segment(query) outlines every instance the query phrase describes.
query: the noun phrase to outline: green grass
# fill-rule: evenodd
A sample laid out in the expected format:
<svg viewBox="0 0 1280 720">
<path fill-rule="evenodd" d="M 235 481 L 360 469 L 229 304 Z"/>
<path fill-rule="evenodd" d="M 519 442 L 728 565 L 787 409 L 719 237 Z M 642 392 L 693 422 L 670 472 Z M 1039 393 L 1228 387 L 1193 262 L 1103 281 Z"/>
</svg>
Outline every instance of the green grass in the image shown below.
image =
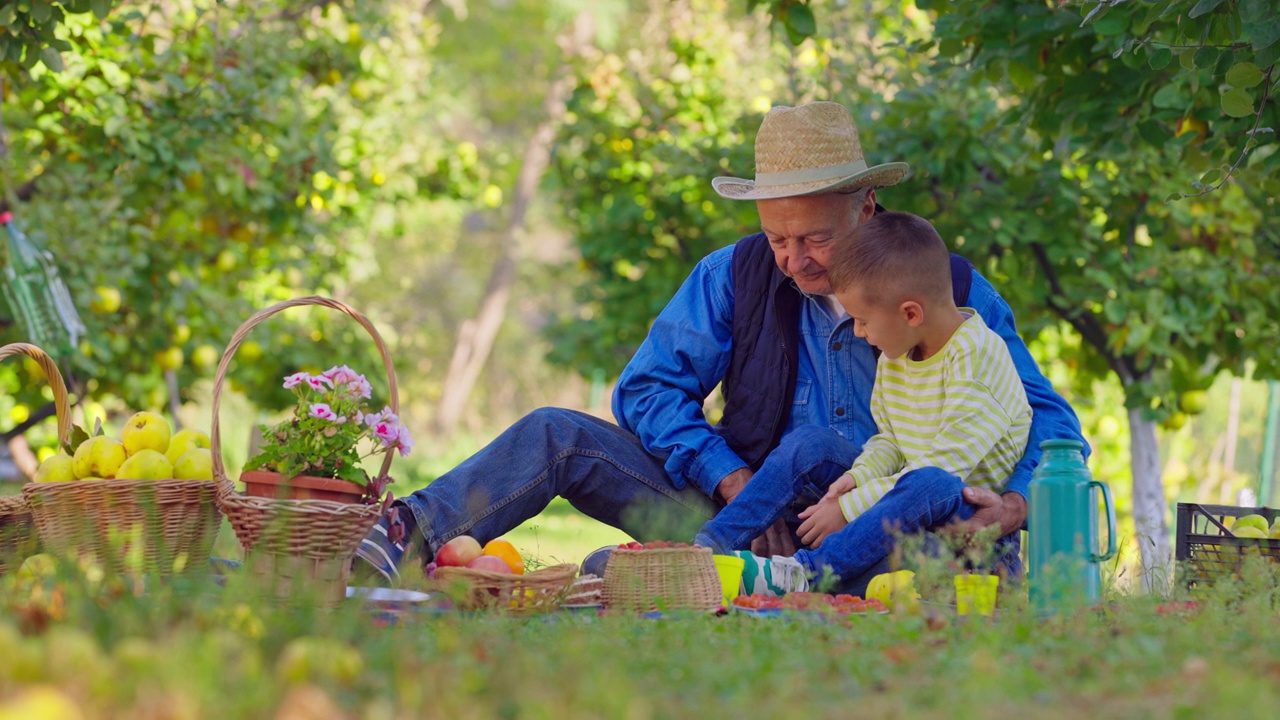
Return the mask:
<svg viewBox="0 0 1280 720">
<path fill-rule="evenodd" d="M 1280 700 L 1280 624 L 1276 620 L 1277 578 L 1259 565 L 1249 586 L 1220 587 L 1191 615 L 1159 614 L 1156 599 L 1119 597 L 1103 608 L 1042 618 L 1028 610 L 1018 587 L 1005 591 L 996 620 L 954 618 L 951 614 L 871 616 L 843 623 L 737 616 L 674 615 L 663 619 L 559 613 L 527 618 L 441 613 L 386 628 L 356 604 L 325 611 L 302 605 L 280 607 L 258 599 L 245 579 L 237 577 L 223 590 L 202 577 L 133 585 L 116 577 L 93 585 L 64 565 L 63 572 L 37 586 L 12 574 L 0 580 L 6 610 L 0 617 L 0 718 L 35 687 L 51 688 L 92 718 L 204 717 L 255 718 L 324 705 L 360 718 L 434 717 L 457 718 L 913 717 L 918 718 L 1061 717 L 1165 718 L 1269 715 Z"/>
</svg>

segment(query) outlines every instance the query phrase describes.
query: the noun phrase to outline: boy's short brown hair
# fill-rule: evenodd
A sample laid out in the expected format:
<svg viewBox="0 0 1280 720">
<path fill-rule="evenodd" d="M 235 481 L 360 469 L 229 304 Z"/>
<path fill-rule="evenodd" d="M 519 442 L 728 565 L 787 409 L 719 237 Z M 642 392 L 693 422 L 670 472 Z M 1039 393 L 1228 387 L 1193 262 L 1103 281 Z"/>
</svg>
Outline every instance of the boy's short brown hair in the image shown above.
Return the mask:
<svg viewBox="0 0 1280 720">
<path fill-rule="evenodd" d="M 866 302 L 882 305 L 896 305 L 907 300 L 952 302 L 950 255 L 945 243 L 929 222 L 913 214 L 901 212 L 880 212 L 860 224 L 849 239 L 834 248 L 827 269 L 828 278 L 834 291 L 838 293 L 855 287 L 860 289 Z"/>
</svg>

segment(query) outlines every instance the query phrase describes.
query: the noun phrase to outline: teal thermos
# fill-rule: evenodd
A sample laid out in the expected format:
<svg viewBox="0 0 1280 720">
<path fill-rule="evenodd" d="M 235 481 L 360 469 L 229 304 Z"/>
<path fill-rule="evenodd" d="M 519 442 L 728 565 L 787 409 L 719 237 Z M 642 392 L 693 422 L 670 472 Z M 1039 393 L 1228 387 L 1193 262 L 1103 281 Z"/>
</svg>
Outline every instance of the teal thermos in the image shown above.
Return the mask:
<svg viewBox="0 0 1280 720">
<path fill-rule="evenodd" d="M 1040 444 L 1043 454 L 1030 482 L 1028 526 L 1028 576 L 1030 600 L 1034 608 L 1045 611 L 1093 603 L 1100 599 L 1101 587 L 1100 563 L 1114 557 L 1116 550 L 1115 510 L 1108 484 L 1092 479 L 1082 453 L 1083 444 L 1076 440 L 1045 440 Z M 1095 487 L 1101 491 L 1107 509 L 1108 547 L 1106 554 L 1098 554 L 1098 529 L 1096 496 L 1091 491 Z"/>
</svg>

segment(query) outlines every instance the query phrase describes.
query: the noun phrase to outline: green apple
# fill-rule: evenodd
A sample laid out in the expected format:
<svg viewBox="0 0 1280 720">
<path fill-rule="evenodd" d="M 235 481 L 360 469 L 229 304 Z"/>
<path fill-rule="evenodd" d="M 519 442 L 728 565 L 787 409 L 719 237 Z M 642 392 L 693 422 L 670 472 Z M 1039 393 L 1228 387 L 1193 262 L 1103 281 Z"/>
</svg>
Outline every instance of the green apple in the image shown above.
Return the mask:
<svg viewBox="0 0 1280 720">
<path fill-rule="evenodd" d="M 1195 415 L 1201 413 L 1206 409 L 1208 402 L 1208 396 L 1206 391 L 1202 390 L 1193 390 L 1185 393 L 1180 397 L 1179 404 L 1180 409 L 1189 415 Z"/>
<path fill-rule="evenodd" d="M 1248 514 L 1237 518 L 1233 527 L 1233 532 L 1239 536 L 1238 530 L 1244 527 L 1253 527 L 1257 529 L 1265 535 L 1269 529 L 1269 523 L 1262 515 L 1256 514 Z"/>
<path fill-rule="evenodd" d="M 1242 527 L 1238 526 L 1232 530 L 1233 534 L 1238 538 L 1264 539 L 1268 537 L 1267 531 L 1262 530 L 1252 525 L 1247 525 Z"/>
</svg>

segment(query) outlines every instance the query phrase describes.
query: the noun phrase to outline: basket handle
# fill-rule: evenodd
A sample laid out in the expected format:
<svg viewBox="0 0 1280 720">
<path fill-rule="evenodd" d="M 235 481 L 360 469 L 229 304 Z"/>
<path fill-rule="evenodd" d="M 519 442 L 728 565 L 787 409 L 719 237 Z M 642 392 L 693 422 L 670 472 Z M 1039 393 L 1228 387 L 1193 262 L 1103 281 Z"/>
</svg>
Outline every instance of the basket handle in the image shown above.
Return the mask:
<svg viewBox="0 0 1280 720">
<path fill-rule="evenodd" d="M 381 355 L 388 378 L 390 407 L 393 413 L 399 414 L 398 387 L 396 374 L 387 346 L 379 333 L 366 316 L 342 302 L 325 297 L 312 295 L 283 301 L 257 312 L 248 318 L 233 334 L 224 352 L 216 372 L 212 395 L 212 419 L 210 442 L 214 478 L 225 478 L 226 473 L 221 451 L 220 422 L 219 418 L 222 389 L 231 360 L 245 338 L 252 329 L 270 317 L 286 309 L 299 306 L 316 305 L 338 310 L 356 320 L 371 336 Z M 387 447 L 380 474 L 387 474 L 394 456 L 394 448 Z"/>
<path fill-rule="evenodd" d="M 37 362 L 44 372 L 49 385 L 53 391 L 56 417 L 58 426 L 58 438 L 60 447 L 69 441 L 71 422 L 71 413 L 67 390 L 61 373 L 55 361 L 39 347 L 28 343 L 17 342 L 0 347 L 0 359 L 18 355 L 23 355 L 31 358 Z"/>
</svg>

